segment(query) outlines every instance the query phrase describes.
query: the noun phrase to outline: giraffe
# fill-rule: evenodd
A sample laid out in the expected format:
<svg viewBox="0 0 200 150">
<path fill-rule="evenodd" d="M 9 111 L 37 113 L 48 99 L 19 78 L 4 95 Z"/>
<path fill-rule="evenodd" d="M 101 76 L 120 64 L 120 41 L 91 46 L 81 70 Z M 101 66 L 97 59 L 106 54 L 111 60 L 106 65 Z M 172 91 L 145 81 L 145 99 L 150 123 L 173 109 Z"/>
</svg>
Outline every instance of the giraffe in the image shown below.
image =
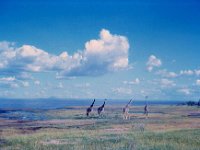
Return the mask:
<svg viewBox="0 0 200 150">
<path fill-rule="evenodd" d="M 148 116 L 148 107 L 147 102 L 148 96 L 145 96 L 146 101 L 146 105 L 144 107 L 144 115 Z"/>
<path fill-rule="evenodd" d="M 92 109 L 95 102 L 95 99 L 94 99 L 92 104 L 91 104 L 89 108 L 87 108 L 86 112 L 86 116 L 89 116 L 90 112 L 92 112 Z"/>
<path fill-rule="evenodd" d="M 105 98 L 103 105 L 98 108 L 98 113 L 100 116 L 101 112 L 103 112 L 104 110 L 106 100 Z"/>
<path fill-rule="evenodd" d="M 123 109 L 123 119 L 130 119 L 129 112 L 129 106 L 132 100 L 132 98 Z"/>
</svg>

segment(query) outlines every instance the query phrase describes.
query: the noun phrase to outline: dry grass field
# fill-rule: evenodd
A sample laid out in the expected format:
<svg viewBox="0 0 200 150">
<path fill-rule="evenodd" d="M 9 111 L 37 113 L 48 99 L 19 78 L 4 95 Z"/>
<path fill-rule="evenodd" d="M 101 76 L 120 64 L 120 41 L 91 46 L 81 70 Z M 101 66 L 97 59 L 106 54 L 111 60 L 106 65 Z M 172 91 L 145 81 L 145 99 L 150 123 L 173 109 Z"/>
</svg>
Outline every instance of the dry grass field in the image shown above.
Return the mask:
<svg viewBox="0 0 200 150">
<path fill-rule="evenodd" d="M 45 120 L 26 121 L 18 120 L 12 120 L 4 119 L 1 115 L 0 124 L 0 149 L 3 150 L 76 150 L 161 150 L 159 149 L 168 150 L 200 150 L 200 108 L 184 106 L 173 106 L 155 105 L 149 107 L 150 111 L 149 116 L 145 117 L 143 114 L 143 107 L 139 106 L 130 107 L 130 120 L 123 120 L 121 107 L 117 106 L 106 106 L 105 111 L 101 116 L 97 115 L 96 111 L 92 112 L 90 117 L 85 117 L 85 107 L 74 107 L 62 109 L 43 111 L 41 112 L 49 119 Z M 36 111 L 33 113 L 40 115 L 41 111 Z"/>
</svg>

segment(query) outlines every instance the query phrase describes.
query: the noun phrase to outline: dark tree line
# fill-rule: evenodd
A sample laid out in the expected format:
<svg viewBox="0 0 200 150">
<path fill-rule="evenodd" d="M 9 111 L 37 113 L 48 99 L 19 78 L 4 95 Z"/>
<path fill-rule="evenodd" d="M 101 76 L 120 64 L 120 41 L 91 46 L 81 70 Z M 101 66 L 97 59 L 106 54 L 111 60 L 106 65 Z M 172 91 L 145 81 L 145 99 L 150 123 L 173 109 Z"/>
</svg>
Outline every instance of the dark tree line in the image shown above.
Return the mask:
<svg viewBox="0 0 200 150">
<path fill-rule="evenodd" d="M 182 105 L 195 106 L 196 106 L 200 107 L 200 98 L 198 102 L 192 101 L 188 101 L 184 103 L 182 103 Z"/>
</svg>

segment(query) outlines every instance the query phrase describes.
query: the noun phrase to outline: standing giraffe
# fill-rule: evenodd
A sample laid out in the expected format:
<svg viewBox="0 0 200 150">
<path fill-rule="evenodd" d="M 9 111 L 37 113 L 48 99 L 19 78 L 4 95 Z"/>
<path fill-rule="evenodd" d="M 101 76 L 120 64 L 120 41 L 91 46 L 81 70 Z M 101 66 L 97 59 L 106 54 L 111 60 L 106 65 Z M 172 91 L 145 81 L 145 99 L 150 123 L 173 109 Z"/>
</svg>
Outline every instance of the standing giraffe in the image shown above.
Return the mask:
<svg viewBox="0 0 200 150">
<path fill-rule="evenodd" d="M 91 104 L 89 108 L 87 108 L 86 113 L 86 114 L 88 117 L 91 111 L 92 113 L 92 109 L 95 102 L 95 98 L 92 104 Z"/>
<path fill-rule="evenodd" d="M 148 96 L 145 96 L 146 101 L 146 105 L 144 107 L 144 115 L 148 116 L 148 109 L 147 100 Z"/>
<path fill-rule="evenodd" d="M 130 119 L 129 112 L 129 106 L 132 100 L 132 98 L 123 109 L 123 119 Z"/>
<path fill-rule="evenodd" d="M 98 108 L 98 113 L 100 116 L 101 112 L 103 112 L 104 110 L 106 100 L 105 98 L 103 105 Z"/>
</svg>

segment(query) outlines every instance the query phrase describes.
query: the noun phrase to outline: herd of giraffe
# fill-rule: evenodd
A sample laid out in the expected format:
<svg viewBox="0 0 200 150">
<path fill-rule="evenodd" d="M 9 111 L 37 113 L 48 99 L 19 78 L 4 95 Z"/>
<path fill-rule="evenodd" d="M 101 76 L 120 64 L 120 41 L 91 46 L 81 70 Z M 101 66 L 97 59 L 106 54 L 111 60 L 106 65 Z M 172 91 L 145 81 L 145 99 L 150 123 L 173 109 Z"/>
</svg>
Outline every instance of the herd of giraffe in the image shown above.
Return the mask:
<svg viewBox="0 0 200 150">
<path fill-rule="evenodd" d="M 94 99 L 92 104 L 91 104 L 89 108 L 87 108 L 86 112 L 86 116 L 90 116 L 88 115 L 92 112 L 95 101 L 95 99 Z M 104 110 L 106 100 L 105 98 L 103 105 L 97 108 L 99 109 L 97 109 L 99 116 Z"/>
<path fill-rule="evenodd" d="M 123 119 L 130 119 L 129 110 L 130 105 L 132 101 L 132 98 L 125 106 L 123 109 Z M 86 110 L 86 116 L 89 116 L 92 111 L 93 111 L 93 107 L 95 102 L 95 99 L 94 99 L 91 105 Z M 106 99 L 105 99 L 103 104 L 99 107 L 98 107 L 97 111 L 99 115 L 104 111 L 105 103 L 106 103 Z M 148 116 L 148 106 L 146 101 L 146 105 L 144 107 L 144 115 Z M 146 99 L 149 97 L 147 96 L 144 98 Z"/>
</svg>

